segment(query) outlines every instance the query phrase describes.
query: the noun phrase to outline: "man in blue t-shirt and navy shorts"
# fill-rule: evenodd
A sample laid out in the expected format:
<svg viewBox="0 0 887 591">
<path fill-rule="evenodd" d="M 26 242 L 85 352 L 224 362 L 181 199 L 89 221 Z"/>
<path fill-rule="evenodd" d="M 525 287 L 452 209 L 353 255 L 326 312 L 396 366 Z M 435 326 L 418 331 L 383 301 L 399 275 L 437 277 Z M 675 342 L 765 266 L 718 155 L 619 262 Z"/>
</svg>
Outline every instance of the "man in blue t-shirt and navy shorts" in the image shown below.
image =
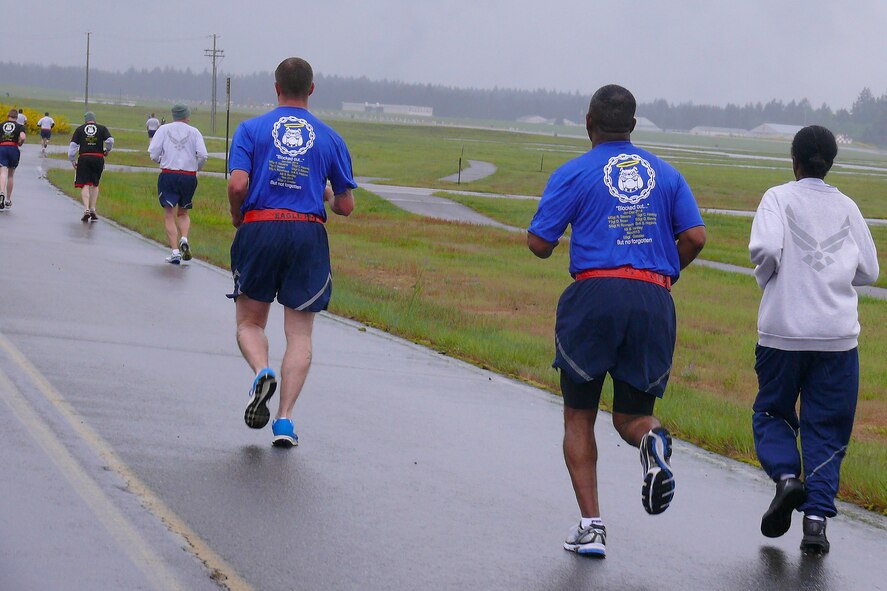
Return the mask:
<svg viewBox="0 0 887 591">
<path fill-rule="evenodd" d="M 564 403 L 564 455 L 582 517 L 567 537 L 563 548 L 582 554 L 605 556 L 606 531 L 599 511 L 596 468 L 597 454 L 594 427 L 604 378 L 609 374 L 614 383 L 613 424 L 624 441 L 639 448 L 644 477 L 642 500 L 646 512 L 657 515 L 667 509 L 674 493 L 674 477 L 670 464 L 671 435 L 652 414 L 655 400 L 663 395 L 670 372 L 676 336 L 676 317 L 670 290 L 683 268 L 695 259 L 704 246 L 706 233 L 695 199 L 685 180 L 671 165 L 629 142 L 635 123 L 636 99 L 622 86 L 610 85 L 601 88 L 593 95 L 585 121 L 593 149 L 561 166 L 551 175 L 528 231 L 528 247 L 540 258 L 549 258 L 569 224 L 572 228 L 569 271 L 575 280 L 562 294 L 557 308 L 554 368 L 559 369 Z"/>
<path fill-rule="evenodd" d="M 287 343 L 281 370 L 281 394 L 276 417 L 272 424 L 273 445 L 283 447 L 298 445 L 291 414 L 310 368 L 312 353 L 311 337 L 315 313 L 326 309 L 333 289 L 326 229 L 326 201 L 335 214 L 349 216 L 355 206 L 352 192 L 357 186 L 353 178 L 351 158 L 342 137 L 308 111 L 308 98 L 314 91 L 312 66 L 300 58 L 287 58 L 275 70 L 275 88 L 280 106 L 267 114 L 242 122 L 235 133 L 230 153 L 228 193 L 233 225 L 238 229 L 230 251 L 235 290 L 230 295 L 236 302 L 237 342 L 246 361 L 255 373 L 244 418 L 249 428 L 263 428 L 271 418 L 267 403 L 277 389 L 277 375 L 268 365 L 268 342 L 264 332 L 271 304 L 275 298 L 284 306 L 284 327 Z"/>
</svg>

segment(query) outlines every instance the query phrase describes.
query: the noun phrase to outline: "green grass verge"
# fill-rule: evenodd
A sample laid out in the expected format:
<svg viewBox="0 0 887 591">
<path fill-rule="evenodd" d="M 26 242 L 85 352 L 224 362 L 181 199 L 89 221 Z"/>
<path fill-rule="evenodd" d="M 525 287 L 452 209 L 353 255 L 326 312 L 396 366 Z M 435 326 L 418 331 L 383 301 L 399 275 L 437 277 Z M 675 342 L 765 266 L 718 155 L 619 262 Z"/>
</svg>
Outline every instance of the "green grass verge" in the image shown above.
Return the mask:
<svg viewBox="0 0 887 591">
<path fill-rule="evenodd" d="M 515 233 L 416 217 L 364 191 L 357 191 L 358 209 L 348 220 L 332 216 L 329 225 L 336 287 L 330 311 L 375 326 L 476 364 L 557 392 L 556 374 L 551 368 L 554 312 L 560 292 L 569 282 L 566 250 L 560 247 L 549 261 L 538 260 L 526 250 L 524 237 Z M 657 412 L 675 433 L 708 449 L 754 463 L 750 407 L 756 391 L 754 369 L 755 319 L 759 293 L 752 278 L 693 266 L 685 272 L 673 291 L 679 318 L 678 344 L 669 391 Z M 864 330 L 860 349 L 863 368 L 860 400 L 852 450 L 844 464 L 841 497 L 877 511 L 887 511 L 883 466 L 887 464 L 887 435 L 883 428 L 887 407 L 887 334 L 867 327 L 887 326 L 887 303 L 864 298 L 859 309 Z M 161 242 L 165 239 L 155 193 L 156 173 L 107 174 L 102 184 L 101 212 L 122 224 Z M 192 238 L 197 256 L 227 268 L 228 251 L 234 231 L 229 225 L 224 179 L 201 178 L 193 214 Z M 75 197 L 68 171 L 49 171 L 49 179 Z"/>
</svg>

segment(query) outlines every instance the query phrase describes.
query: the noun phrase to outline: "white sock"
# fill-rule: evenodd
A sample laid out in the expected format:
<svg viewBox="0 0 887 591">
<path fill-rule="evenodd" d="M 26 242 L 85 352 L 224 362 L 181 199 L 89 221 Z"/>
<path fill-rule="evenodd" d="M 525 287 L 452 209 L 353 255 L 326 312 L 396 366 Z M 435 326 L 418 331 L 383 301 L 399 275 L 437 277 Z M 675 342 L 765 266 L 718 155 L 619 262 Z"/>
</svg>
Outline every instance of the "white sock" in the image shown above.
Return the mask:
<svg viewBox="0 0 887 591">
<path fill-rule="evenodd" d="M 187 243 L 188 241 L 187 237 L 186 236 L 182 236 L 180 239 L 180 243 L 182 242 Z"/>
<path fill-rule="evenodd" d="M 581 517 L 580 526 L 583 529 L 589 528 L 592 524 L 597 525 L 603 525 L 603 520 L 599 517 Z"/>
<path fill-rule="evenodd" d="M 784 474 L 780 476 L 780 480 L 784 480 L 792 478 L 796 478 L 798 477 L 794 474 Z"/>
<path fill-rule="evenodd" d="M 805 518 L 815 521 L 819 521 L 824 522 L 827 520 L 823 517 L 814 515 L 805 515 Z"/>
<path fill-rule="evenodd" d="M 173 249 L 172 251 L 172 255 L 174 256 L 179 255 L 181 254 L 179 250 L 180 249 Z"/>
</svg>

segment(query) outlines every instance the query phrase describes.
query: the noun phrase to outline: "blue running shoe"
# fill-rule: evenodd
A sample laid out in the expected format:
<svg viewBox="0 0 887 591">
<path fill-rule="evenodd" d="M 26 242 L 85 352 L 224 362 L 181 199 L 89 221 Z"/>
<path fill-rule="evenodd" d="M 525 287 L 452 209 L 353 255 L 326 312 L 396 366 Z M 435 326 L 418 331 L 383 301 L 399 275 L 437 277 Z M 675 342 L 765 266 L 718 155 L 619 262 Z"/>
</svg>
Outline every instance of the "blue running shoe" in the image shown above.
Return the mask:
<svg viewBox="0 0 887 591">
<path fill-rule="evenodd" d="M 274 419 L 272 426 L 272 431 L 274 436 L 271 444 L 277 447 L 290 448 L 298 445 L 298 437 L 294 431 L 294 424 L 292 420 L 285 418 Z"/>
<path fill-rule="evenodd" d="M 250 391 L 250 400 L 244 414 L 244 419 L 247 426 L 254 429 L 259 429 L 264 427 L 270 421 L 270 412 L 267 406 L 267 402 L 271 399 L 277 387 L 277 380 L 274 371 L 269 368 L 264 368 L 256 377 Z"/>
<path fill-rule="evenodd" d="M 672 454 L 672 441 L 669 431 L 662 427 L 657 427 L 644 435 L 640 443 L 640 460 L 645 474 L 642 489 L 642 502 L 646 511 L 651 515 L 660 514 L 668 508 L 673 498 L 675 487 L 674 475 L 670 466 L 669 461 Z"/>
</svg>

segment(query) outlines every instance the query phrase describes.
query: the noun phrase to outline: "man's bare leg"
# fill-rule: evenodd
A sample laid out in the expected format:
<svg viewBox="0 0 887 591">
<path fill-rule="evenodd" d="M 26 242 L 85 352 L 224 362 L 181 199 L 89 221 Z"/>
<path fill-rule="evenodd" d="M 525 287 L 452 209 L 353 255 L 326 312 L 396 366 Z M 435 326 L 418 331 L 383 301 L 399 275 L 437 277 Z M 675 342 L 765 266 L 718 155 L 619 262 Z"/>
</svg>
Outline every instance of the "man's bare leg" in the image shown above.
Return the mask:
<svg viewBox="0 0 887 591">
<path fill-rule="evenodd" d="M 164 226 L 170 247 L 174 250 L 178 249 L 178 231 L 176 223 L 176 219 L 175 208 L 166 206 L 164 206 Z"/>
<path fill-rule="evenodd" d="M 270 303 L 266 303 L 251 299 L 245 295 L 241 294 L 235 299 L 237 332 L 236 336 L 238 345 L 244 358 L 253 371 L 257 374 L 263 369 L 268 367 L 268 342 L 265 332 L 270 307 Z"/>
<path fill-rule="evenodd" d="M 635 447 L 638 447 L 643 436 L 651 430 L 661 426 L 660 422 L 656 417 L 649 415 L 634 415 L 614 412 L 612 416 L 613 424 L 619 434 L 626 442 Z"/>
<path fill-rule="evenodd" d="M 563 445 L 565 462 L 569 471 L 582 517 L 600 517 L 598 498 L 596 467 L 597 457 L 597 450 L 594 429 L 597 414 L 597 410 L 575 409 L 564 407 L 564 427 L 565 431 Z"/>
<path fill-rule="evenodd" d="M 283 360 L 281 371 L 281 390 L 277 418 L 287 418 L 292 419 L 292 411 L 306 379 L 310 368 L 312 357 L 312 335 L 315 313 L 298 311 L 287 307 L 284 313 L 284 326 L 287 342 L 287 348 Z"/>
<path fill-rule="evenodd" d="M 188 209 L 179 207 L 177 213 L 175 221 L 179 235 L 181 237 L 186 239 L 189 234 L 191 222 Z M 177 249 L 177 245 L 172 247 Z"/>
<path fill-rule="evenodd" d="M 91 211 L 95 211 L 97 201 L 99 194 L 99 186 L 89 186 L 89 208 Z"/>
</svg>

